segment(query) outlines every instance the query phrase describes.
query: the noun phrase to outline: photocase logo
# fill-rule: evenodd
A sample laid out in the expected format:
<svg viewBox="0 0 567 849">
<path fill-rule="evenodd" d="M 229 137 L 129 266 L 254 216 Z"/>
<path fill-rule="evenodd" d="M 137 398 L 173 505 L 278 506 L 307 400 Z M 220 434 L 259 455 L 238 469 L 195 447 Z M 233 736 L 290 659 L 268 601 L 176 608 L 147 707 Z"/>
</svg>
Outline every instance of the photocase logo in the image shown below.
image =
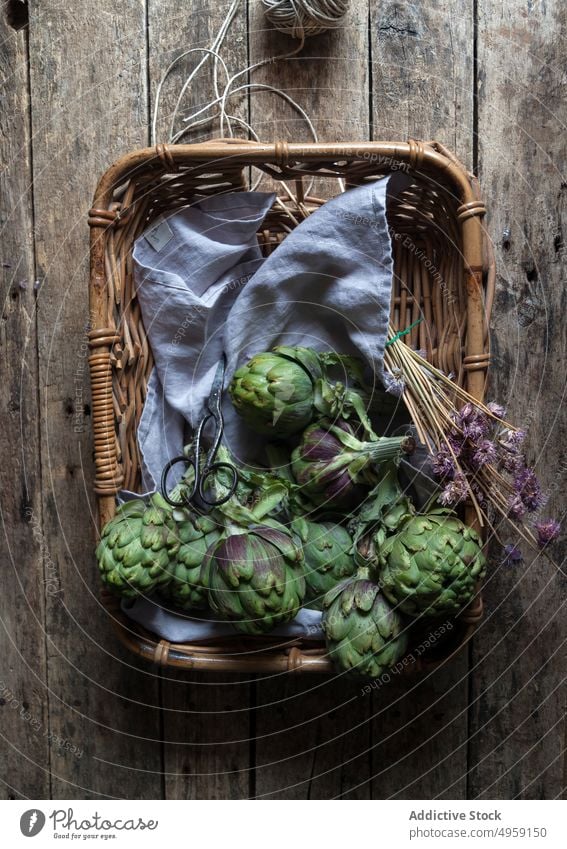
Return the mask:
<svg viewBox="0 0 567 849">
<path fill-rule="evenodd" d="M 43 812 L 37 809 L 33 809 L 25 812 L 20 819 L 20 828 L 23 835 L 29 837 L 33 837 L 39 834 L 45 825 L 46 818 Z"/>
</svg>

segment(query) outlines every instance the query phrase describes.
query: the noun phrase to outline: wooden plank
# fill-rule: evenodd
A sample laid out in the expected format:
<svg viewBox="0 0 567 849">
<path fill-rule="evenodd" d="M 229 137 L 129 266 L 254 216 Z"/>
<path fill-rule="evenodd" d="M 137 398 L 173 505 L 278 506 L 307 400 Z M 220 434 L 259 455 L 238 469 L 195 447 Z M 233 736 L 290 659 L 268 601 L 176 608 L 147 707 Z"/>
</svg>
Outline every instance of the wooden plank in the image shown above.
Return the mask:
<svg viewBox="0 0 567 849">
<path fill-rule="evenodd" d="M 362 687 L 365 682 L 347 681 L 342 678 L 290 674 L 261 678 L 257 681 L 257 703 L 255 715 L 256 743 L 256 770 L 254 794 L 255 798 L 290 799 L 369 798 L 372 762 L 369 754 L 372 744 L 370 718 L 371 699 L 362 697 Z"/>
<path fill-rule="evenodd" d="M 148 0 L 149 70 L 152 117 L 159 82 L 171 62 L 179 56 L 179 60 L 163 85 L 160 98 L 159 119 L 157 123 L 157 142 L 168 141 L 174 111 L 182 86 L 189 75 L 207 54 L 200 52 L 181 57 L 186 51 L 211 48 L 228 11 L 229 4 L 223 5 L 212 4 L 206 0 L 193 0 L 190 11 L 175 0 Z M 237 11 L 220 51 L 221 55 L 229 70 L 233 73 L 246 67 L 248 55 L 246 1 L 242 0 L 241 6 Z M 176 132 L 184 126 L 182 118 L 201 108 L 214 97 L 212 63 L 209 59 L 199 71 L 183 97 L 175 126 Z M 219 137 L 219 122 L 215 121 L 197 129 L 184 137 L 181 141 L 188 143 Z M 247 97 L 237 98 L 230 103 L 230 114 L 247 118 Z M 221 68 L 219 72 L 219 89 L 223 89 L 225 78 Z"/>
<path fill-rule="evenodd" d="M 224 677 L 198 673 L 179 673 L 166 670 L 162 676 L 163 699 L 164 783 L 166 798 L 179 799 L 210 798 L 247 798 L 250 786 L 250 684 L 246 681 L 233 685 L 230 674 Z M 229 7 L 198 0 L 192 4 L 190 13 L 175 0 L 150 0 L 148 10 L 149 32 L 149 73 L 152 109 L 158 84 L 168 64 L 185 50 L 211 45 Z M 164 86 L 159 116 L 157 142 L 168 138 L 171 115 L 186 76 L 202 58 L 202 54 L 192 54 L 181 61 Z M 221 54 L 230 68 L 244 68 L 247 62 L 246 4 L 244 1 L 232 25 Z M 209 61 L 200 71 L 184 100 L 185 114 L 208 101 L 212 96 L 211 65 Z M 189 142 L 219 136 L 218 122 L 195 132 L 183 140 Z M 231 107 L 231 114 L 247 116 L 247 97 Z"/>
<path fill-rule="evenodd" d="M 446 144 L 467 166 L 472 167 L 473 117 L 473 0 L 463 3 L 452 0 L 417 5 L 397 0 L 371 2 L 370 28 L 372 36 L 371 51 L 373 117 L 374 139 L 434 139 Z"/>
<path fill-rule="evenodd" d="M 285 91 L 307 112 L 315 127 L 320 141 L 364 140 L 368 138 L 369 126 L 368 49 L 368 0 L 353 0 L 343 23 L 340 27 L 317 36 L 308 38 L 300 54 L 259 69 L 252 73 L 250 82 L 270 85 Z M 301 116 L 274 94 L 259 92 L 251 93 L 251 115 L 253 127 L 262 141 L 313 141 L 308 128 Z M 251 63 L 290 52 L 298 46 L 298 41 L 274 30 L 264 16 L 261 4 L 251 2 L 249 6 Z"/>
<path fill-rule="evenodd" d="M 567 220 L 565 210 L 567 160 L 565 155 L 563 109 L 566 92 L 562 44 L 567 33 L 567 9 L 559 0 L 526 6 L 513 0 L 504 8 L 478 0 L 478 66 L 479 84 L 478 127 L 480 176 L 488 199 L 490 233 L 496 246 L 499 274 L 492 326 L 495 355 L 490 394 L 507 405 L 510 420 L 528 428 L 527 454 L 552 498 L 543 512 L 550 515 L 563 513 L 567 466 L 556 448 L 565 444 L 567 425 L 565 414 L 566 304 L 564 269 Z M 567 591 L 564 578 L 548 562 L 527 552 L 524 565 L 501 566 L 500 548 L 494 545 L 494 570 L 486 592 L 488 614 L 473 647 L 475 670 L 471 694 L 469 795 L 473 798 L 555 798 L 565 786 L 561 753 L 564 745 L 564 686 L 566 622 L 564 613 Z M 564 537 L 552 547 L 557 562 L 565 554 Z"/>
<path fill-rule="evenodd" d="M 374 139 L 399 139 L 415 138 L 439 140 L 451 148 L 466 165 L 472 166 L 473 89 L 473 2 L 463 4 L 452 0 L 418 5 L 392 0 L 388 2 L 372 2 L 370 15 L 373 122 Z M 467 684 L 466 679 L 468 663 L 466 650 L 449 664 L 414 686 L 401 679 L 373 695 L 373 798 L 463 798 L 466 793 Z"/>
<path fill-rule="evenodd" d="M 359 699 L 359 684 L 328 679 L 290 675 L 259 678 L 257 683 L 255 796 L 274 798 L 365 798 L 369 797 L 370 760 L 366 754 L 370 745 L 370 699 Z M 343 26 L 337 30 L 308 39 L 300 55 L 261 69 L 253 74 L 252 81 L 271 85 L 283 89 L 309 113 L 321 141 L 363 140 L 369 137 L 368 45 L 368 5 L 366 0 L 352 2 Z M 253 127 L 262 140 L 311 140 L 308 128 L 299 116 L 273 94 L 255 93 L 251 95 L 251 115 Z M 270 30 L 259 4 L 249 3 L 251 62 L 291 50 L 297 43 L 288 37 Z M 337 193 L 336 181 L 317 180 L 315 192 L 321 197 Z"/>
<path fill-rule="evenodd" d="M 66 740 L 78 750 L 74 753 L 52 743 L 53 798 L 133 797 L 153 798 L 161 796 L 158 691 L 156 673 L 134 661 L 113 636 L 109 619 L 98 602 L 99 582 L 94 558 L 95 518 L 91 487 L 93 476 L 86 338 L 87 326 L 88 237 L 87 214 L 98 177 L 116 157 L 147 142 L 145 10 L 142 0 L 128 0 L 120 5 L 104 0 L 95 7 L 83 0 L 72 5 L 58 0 L 31 5 L 30 44 L 36 250 L 36 276 L 43 282 L 38 297 L 39 376 L 42 435 L 42 471 L 45 544 L 57 572 L 61 593 L 47 600 L 48 671 L 50 690 L 50 728 L 56 740 Z"/>
<path fill-rule="evenodd" d="M 181 673 L 169 670 L 163 673 L 163 721 L 165 797 L 171 799 L 243 799 L 249 797 L 251 784 L 251 749 L 250 682 L 247 676 L 240 677 L 227 673 Z"/>
<path fill-rule="evenodd" d="M 3 668 L 0 674 L 1 742 L 4 781 L 0 792 L 3 798 L 49 798 L 48 694 L 44 632 L 45 624 L 45 585 L 41 497 L 41 479 L 39 459 L 39 428 L 37 418 L 37 352 L 34 275 L 27 42 L 26 29 L 14 31 L 7 23 L 3 8 L 0 18 L 0 85 L 2 100 L 0 115 L 0 218 L 1 241 L 0 262 L 0 290 L 3 307 L 0 328 L 0 382 L 3 388 L 0 398 L 2 425 L 0 432 L 0 490 L 2 494 L 2 520 L 5 537 L 0 566 L 2 577 L 0 647 Z"/>
</svg>

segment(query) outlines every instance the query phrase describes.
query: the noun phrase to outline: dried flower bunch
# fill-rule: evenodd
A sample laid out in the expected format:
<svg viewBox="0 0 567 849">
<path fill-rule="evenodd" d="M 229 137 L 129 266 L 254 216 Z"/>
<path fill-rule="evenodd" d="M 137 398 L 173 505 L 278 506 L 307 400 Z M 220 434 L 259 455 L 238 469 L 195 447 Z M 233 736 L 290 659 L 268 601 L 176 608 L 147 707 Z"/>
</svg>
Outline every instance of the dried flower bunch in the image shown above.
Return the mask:
<svg viewBox="0 0 567 849">
<path fill-rule="evenodd" d="M 390 327 L 391 345 L 386 348 L 385 364 L 407 406 L 420 437 L 431 453 L 433 471 L 443 485 L 439 500 L 442 505 L 454 507 L 467 499 L 471 500 L 481 526 L 488 524 L 496 535 L 491 515 L 493 510 L 511 522 L 521 536 L 531 544 L 543 547 L 556 538 L 560 531 L 560 524 L 552 519 L 538 520 L 530 527 L 527 520 L 544 505 L 546 500 L 534 470 L 528 466 L 523 449 L 526 433 L 505 421 L 505 409 L 495 402 L 483 403 L 478 401 L 414 350 L 396 339 Z"/>
</svg>

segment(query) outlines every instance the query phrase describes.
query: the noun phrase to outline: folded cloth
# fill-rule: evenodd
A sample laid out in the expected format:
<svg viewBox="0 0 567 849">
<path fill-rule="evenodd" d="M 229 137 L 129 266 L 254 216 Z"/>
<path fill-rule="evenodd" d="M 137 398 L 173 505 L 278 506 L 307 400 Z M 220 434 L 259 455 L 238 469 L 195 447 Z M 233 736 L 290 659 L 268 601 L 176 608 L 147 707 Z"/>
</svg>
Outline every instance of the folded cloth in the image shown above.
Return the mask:
<svg viewBox="0 0 567 849">
<path fill-rule="evenodd" d="M 135 282 L 145 327 L 155 361 L 138 430 L 138 440 L 142 461 L 142 484 L 145 491 L 158 488 L 162 467 L 182 449 L 186 424 L 194 427 L 200 415 L 223 349 L 222 331 L 229 311 L 240 289 L 263 262 L 256 234 L 275 197 L 271 194 L 250 192 L 227 194 L 205 198 L 194 206 L 185 208 L 166 219 L 161 218 L 136 241 L 133 253 Z M 172 470 L 169 480 L 174 486 L 182 472 L 179 466 Z"/>
<path fill-rule="evenodd" d="M 178 643 L 205 641 L 218 637 L 234 637 L 243 636 L 229 623 L 215 620 L 214 615 L 206 612 L 192 617 L 184 613 L 172 611 L 149 599 L 140 597 L 132 601 L 122 600 L 122 609 L 127 616 L 163 639 Z M 302 608 L 295 619 L 277 627 L 268 636 L 291 638 L 301 638 L 320 641 L 325 639 L 321 624 L 322 614 L 317 610 Z"/>
<path fill-rule="evenodd" d="M 275 196 L 256 192 L 212 196 L 159 222 L 137 240 L 133 251 L 135 281 L 145 327 L 156 362 L 138 430 L 144 490 L 158 487 L 163 465 L 183 448 L 185 422 L 193 428 L 200 417 L 222 352 L 227 353 L 227 384 L 236 368 L 256 353 L 279 344 L 307 346 L 365 357 L 374 379 L 383 377 L 383 350 L 387 336 L 392 274 L 391 248 L 385 212 L 388 178 L 348 190 L 325 204 L 296 227 L 270 256 L 263 261 L 255 236 Z M 263 441 L 250 434 L 226 397 L 223 406 L 226 445 L 239 460 L 254 461 Z"/>
</svg>

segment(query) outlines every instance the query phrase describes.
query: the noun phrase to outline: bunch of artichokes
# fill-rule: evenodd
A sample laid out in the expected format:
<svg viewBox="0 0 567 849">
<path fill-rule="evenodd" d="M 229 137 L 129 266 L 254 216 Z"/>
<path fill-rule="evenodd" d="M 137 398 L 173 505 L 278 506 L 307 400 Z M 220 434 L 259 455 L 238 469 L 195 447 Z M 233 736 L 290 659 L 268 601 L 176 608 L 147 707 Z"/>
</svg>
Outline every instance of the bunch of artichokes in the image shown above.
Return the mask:
<svg viewBox="0 0 567 849">
<path fill-rule="evenodd" d="M 236 372 L 229 390 L 235 409 L 254 430 L 280 440 L 268 448 L 268 469 L 239 466 L 239 484 L 232 497 L 205 514 L 187 506 L 173 508 L 158 494 L 122 504 L 103 531 L 96 553 L 103 582 L 120 596 L 152 595 L 183 611 L 208 608 L 214 616 L 232 623 L 242 634 L 261 635 L 294 618 L 302 606 L 321 609 L 329 653 L 339 671 L 376 678 L 398 662 L 407 650 L 416 619 L 456 615 L 472 598 L 486 563 L 478 535 L 450 511 L 435 505 L 433 497 L 420 513 L 400 487 L 397 467 L 401 457 L 416 447 L 413 438 L 377 436 L 368 417 L 361 365 L 351 358 L 300 348 L 281 347 L 257 355 Z M 330 380 L 330 367 L 342 365 L 351 385 Z M 229 492 L 220 467 L 212 487 L 219 495 Z M 217 455 L 221 463 L 236 463 L 224 445 Z M 189 482 L 183 480 L 171 496 Z"/>
</svg>

